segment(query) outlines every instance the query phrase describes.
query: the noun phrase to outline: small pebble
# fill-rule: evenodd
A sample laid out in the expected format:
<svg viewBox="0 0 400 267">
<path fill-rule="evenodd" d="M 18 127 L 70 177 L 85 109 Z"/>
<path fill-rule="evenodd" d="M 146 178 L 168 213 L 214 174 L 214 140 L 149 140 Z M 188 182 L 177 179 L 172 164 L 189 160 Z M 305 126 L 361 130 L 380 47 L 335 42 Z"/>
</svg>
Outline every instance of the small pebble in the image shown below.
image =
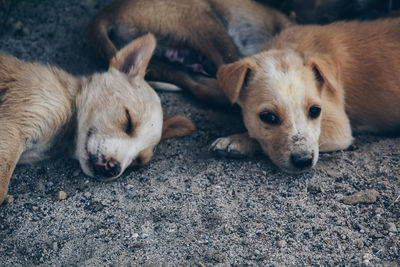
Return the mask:
<svg viewBox="0 0 400 267">
<path fill-rule="evenodd" d="M 322 192 L 321 187 L 317 185 L 311 185 L 313 184 L 309 185 L 307 188 L 307 191 L 312 194 L 317 194 Z"/>
<path fill-rule="evenodd" d="M 79 176 L 80 172 L 81 172 L 79 168 L 78 170 L 75 170 L 72 175 L 74 177 L 75 177 Z"/>
<path fill-rule="evenodd" d="M 129 184 L 124 187 L 128 190 L 131 190 L 135 187 L 133 185 Z"/>
<path fill-rule="evenodd" d="M 40 208 L 36 206 L 32 206 L 31 209 L 34 211 L 36 211 Z"/>
<path fill-rule="evenodd" d="M 85 192 L 84 195 L 85 198 L 89 198 L 93 195 L 89 192 Z"/>
<path fill-rule="evenodd" d="M 363 259 L 366 260 L 371 260 L 372 259 L 372 255 L 369 253 L 367 253 L 363 255 Z"/>
<path fill-rule="evenodd" d="M 354 144 L 353 144 L 349 146 L 348 151 L 354 151 L 358 149 L 358 146 Z"/>
<path fill-rule="evenodd" d="M 217 253 L 215 253 L 212 257 L 212 259 L 219 263 L 223 262 L 223 258 L 221 254 Z"/>
<path fill-rule="evenodd" d="M 51 246 L 51 248 L 55 251 L 59 250 L 58 249 L 58 243 L 57 242 L 53 242 Z"/>
<path fill-rule="evenodd" d="M 15 199 L 13 195 L 7 195 L 7 197 L 5 199 L 5 203 L 9 204 L 13 203 Z"/>
<path fill-rule="evenodd" d="M 386 228 L 387 228 L 388 231 L 393 233 L 397 233 L 398 230 L 397 229 L 396 225 L 393 223 L 388 223 Z"/>
<path fill-rule="evenodd" d="M 375 203 L 377 198 L 379 195 L 379 194 L 376 190 L 372 189 L 368 190 L 365 190 L 343 198 L 343 202 L 346 204 L 353 205 L 361 203 L 368 204 Z"/>
<path fill-rule="evenodd" d="M 59 191 L 57 194 L 56 199 L 59 200 L 65 200 L 67 197 L 68 196 L 66 192 L 62 191 Z"/>
<path fill-rule="evenodd" d="M 282 248 L 286 247 L 287 244 L 285 240 L 281 240 L 277 241 L 276 245 L 280 248 Z"/>
<path fill-rule="evenodd" d="M 371 266 L 371 264 L 369 260 L 368 259 L 364 259 L 366 260 L 363 260 L 363 266 Z"/>
</svg>

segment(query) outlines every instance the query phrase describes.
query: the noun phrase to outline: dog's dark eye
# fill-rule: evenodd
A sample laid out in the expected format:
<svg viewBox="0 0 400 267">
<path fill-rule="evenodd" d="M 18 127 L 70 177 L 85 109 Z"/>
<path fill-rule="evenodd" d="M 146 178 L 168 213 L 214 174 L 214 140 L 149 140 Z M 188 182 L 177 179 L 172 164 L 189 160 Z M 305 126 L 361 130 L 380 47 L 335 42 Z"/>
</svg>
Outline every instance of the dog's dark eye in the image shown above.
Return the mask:
<svg viewBox="0 0 400 267">
<path fill-rule="evenodd" d="M 271 112 L 263 112 L 259 114 L 259 119 L 265 123 L 272 125 L 276 125 L 280 124 L 280 120 L 278 116 Z"/>
<path fill-rule="evenodd" d="M 129 112 L 128 109 L 125 109 L 126 117 L 127 117 L 127 121 L 125 126 L 125 130 L 126 134 L 131 135 L 133 131 L 133 125 L 131 117 Z"/>
<path fill-rule="evenodd" d="M 321 108 L 317 106 L 312 106 L 309 110 L 309 116 L 311 119 L 315 119 L 319 117 L 321 112 Z"/>
</svg>

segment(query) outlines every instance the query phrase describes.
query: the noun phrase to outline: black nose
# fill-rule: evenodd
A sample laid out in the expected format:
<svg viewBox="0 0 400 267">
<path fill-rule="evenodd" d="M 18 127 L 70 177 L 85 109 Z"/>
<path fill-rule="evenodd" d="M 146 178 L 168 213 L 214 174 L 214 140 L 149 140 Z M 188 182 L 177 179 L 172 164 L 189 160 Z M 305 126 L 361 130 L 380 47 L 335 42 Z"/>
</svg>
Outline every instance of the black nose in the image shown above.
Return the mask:
<svg viewBox="0 0 400 267">
<path fill-rule="evenodd" d="M 306 169 L 312 167 L 313 161 L 313 157 L 312 153 L 305 152 L 302 152 L 298 153 L 293 153 L 290 158 L 293 165 L 294 166 L 298 169 Z"/>
<path fill-rule="evenodd" d="M 93 160 L 92 163 L 94 168 L 95 174 L 96 177 L 103 178 L 110 178 L 116 176 L 120 173 L 121 169 L 120 164 L 119 162 L 112 158 L 106 159 L 105 158 L 101 160 Z"/>
</svg>

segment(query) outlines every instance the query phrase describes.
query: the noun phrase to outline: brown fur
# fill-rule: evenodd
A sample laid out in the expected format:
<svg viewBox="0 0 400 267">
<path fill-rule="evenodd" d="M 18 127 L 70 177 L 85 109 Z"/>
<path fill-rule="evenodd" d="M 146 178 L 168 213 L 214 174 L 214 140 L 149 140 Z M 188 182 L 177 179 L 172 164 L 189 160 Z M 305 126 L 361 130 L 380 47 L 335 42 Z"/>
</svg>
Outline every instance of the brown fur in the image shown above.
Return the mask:
<svg viewBox="0 0 400 267">
<path fill-rule="evenodd" d="M 365 125 L 374 127 L 378 132 L 397 131 L 400 124 L 400 112 L 398 103 L 400 102 L 400 19 L 388 19 L 369 22 L 340 22 L 327 26 L 320 26 L 296 27 L 285 32 L 268 45 L 266 49 L 280 49 L 290 46 L 290 42 L 296 45 L 294 49 L 304 55 L 305 59 L 314 60 L 324 78 L 331 90 L 341 97 L 345 98 L 345 109 L 354 127 Z"/>
<path fill-rule="evenodd" d="M 276 98 L 278 91 L 291 89 L 284 87 L 270 87 L 269 83 L 277 76 L 273 73 L 279 72 L 299 82 L 291 88 L 296 96 L 288 95 L 293 103 L 304 103 L 304 111 L 308 112 L 310 102 L 322 107 L 322 115 L 316 120 L 309 120 L 308 125 L 320 122 L 319 149 L 325 151 L 344 149 L 352 143 L 351 129 L 380 133 L 397 132 L 400 128 L 400 51 L 400 19 L 386 19 L 369 22 L 340 22 L 325 26 L 296 26 L 284 31 L 267 45 L 264 52 L 238 62 L 222 66 L 218 73 L 219 82 L 232 102 L 237 102 L 242 108 L 245 122 L 250 136 L 256 139 L 275 163 L 287 171 L 295 171 L 288 166 L 287 149 L 291 154 L 295 149 L 293 141 L 282 144 L 282 140 L 291 140 L 290 124 L 284 124 L 293 117 L 287 117 L 285 100 Z M 282 125 L 274 127 L 263 124 L 258 117 L 259 108 L 273 104 L 278 109 L 271 111 L 281 115 Z M 214 150 L 228 150 L 226 146 L 215 144 Z M 264 62 L 273 62 L 276 70 L 267 68 Z M 247 73 L 247 83 L 242 79 L 236 80 L 243 73 Z M 301 108 L 294 116 L 303 116 Z M 300 75 L 289 74 L 289 69 Z M 301 85 L 305 85 L 303 90 Z"/>
<path fill-rule="evenodd" d="M 233 62 L 241 58 L 244 55 L 231 35 L 251 35 L 250 39 L 245 38 L 241 41 L 260 46 L 281 30 L 292 24 L 282 13 L 250 0 L 200 0 L 196 1 L 176 0 L 171 1 L 155 0 L 117 0 L 101 11 L 91 22 L 89 26 L 89 40 L 105 60 L 109 60 L 117 52 L 116 43 L 110 39 L 110 35 L 115 35 L 122 39 L 131 40 L 148 32 L 153 33 L 156 37 L 160 47 L 186 47 L 204 56 L 217 68 L 223 64 Z M 195 73 L 191 73 L 161 60 L 153 59 L 148 76 L 150 80 L 170 82 L 190 91 L 199 98 L 225 103 L 227 102 L 215 79 L 215 73 L 208 77 Z"/>
</svg>

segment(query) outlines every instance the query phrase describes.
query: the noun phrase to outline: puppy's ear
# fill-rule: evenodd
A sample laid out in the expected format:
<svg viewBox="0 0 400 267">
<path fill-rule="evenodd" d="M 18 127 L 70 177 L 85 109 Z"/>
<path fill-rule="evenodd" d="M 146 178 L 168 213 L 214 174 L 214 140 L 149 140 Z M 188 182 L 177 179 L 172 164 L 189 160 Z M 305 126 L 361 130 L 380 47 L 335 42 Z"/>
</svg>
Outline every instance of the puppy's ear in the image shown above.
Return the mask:
<svg viewBox="0 0 400 267">
<path fill-rule="evenodd" d="M 194 132 L 195 128 L 194 124 L 187 118 L 182 116 L 175 116 L 164 119 L 162 131 L 162 139 L 166 139 L 174 137 L 178 137 L 188 135 Z"/>
<path fill-rule="evenodd" d="M 313 72 L 318 86 L 321 90 L 325 86 L 327 86 L 328 90 L 333 93 L 339 89 L 341 85 L 340 79 L 339 66 L 334 62 L 325 58 L 321 57 L 314 57 L 309 59 L 309 65 Z"/>
<path fill-rule="evenodd" d="M 142 77 L 144 77 L 146 73 L 146 69 L 149 62 L 156 46 L 156 40 L 152 34 L 148 34 L 144 36 L 134 40 L 119 51 L 110 61 L 109 68 L 114 68 L 122 72 L 126 73 L 130 75 L 139 75 Z"/>
<path fill-rule="evenodd" d="M 251 72 L 255 70 L 255 64 L 247 58 L 243 60 L 221 66 L 218 70 L 217 74 L 217 78 L 220 86 L 232 104 L 237 102 L 241 91 L 246 84 L 249 76 Z"/>
</svg>

